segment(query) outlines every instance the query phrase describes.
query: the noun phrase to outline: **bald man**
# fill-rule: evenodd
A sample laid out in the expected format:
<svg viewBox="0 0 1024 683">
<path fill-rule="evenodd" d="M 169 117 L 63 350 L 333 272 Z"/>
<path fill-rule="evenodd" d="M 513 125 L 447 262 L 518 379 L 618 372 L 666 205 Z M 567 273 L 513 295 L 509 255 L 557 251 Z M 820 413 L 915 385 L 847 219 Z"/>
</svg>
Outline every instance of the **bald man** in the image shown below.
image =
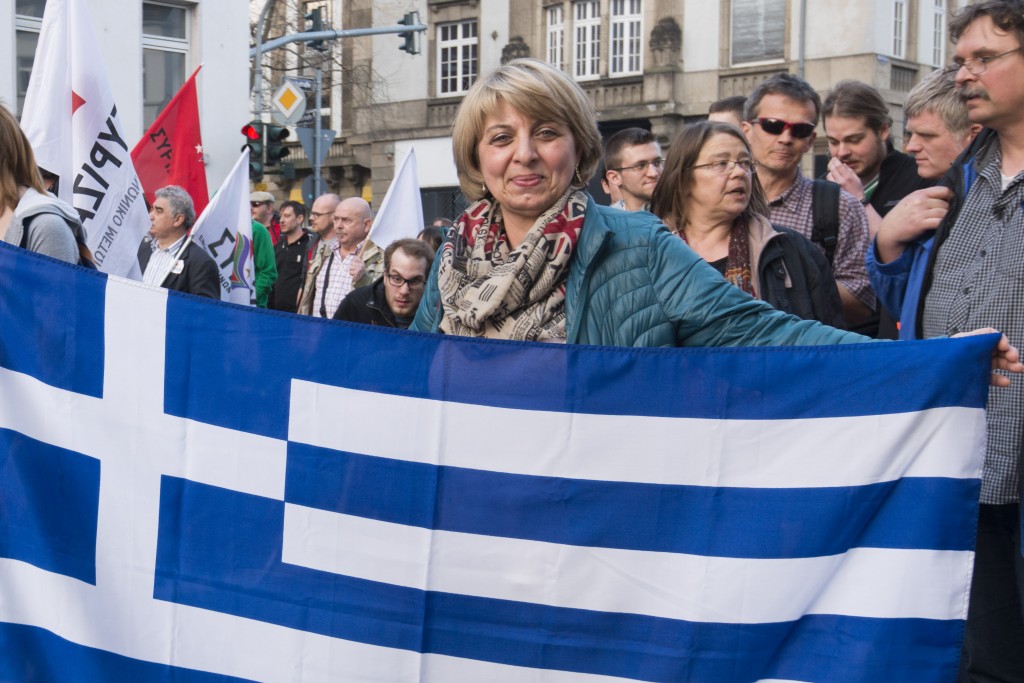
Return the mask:
<svg viewBox="0 0 1024 683">
<path fill-rule="evenodd" d="M 330 247 L 330 253 L 316 278 L 311 314 L 315 317 L 332 318 L 342 300 L 354 289 L 371 283 L 381 276 L 383 268 L 383 252 L 367 238 L 372 222 L 371 208 L 366 201 L 358 197 L 352 197 L 339 202 L 333 213 L 334 240 Z"/>
</svg>

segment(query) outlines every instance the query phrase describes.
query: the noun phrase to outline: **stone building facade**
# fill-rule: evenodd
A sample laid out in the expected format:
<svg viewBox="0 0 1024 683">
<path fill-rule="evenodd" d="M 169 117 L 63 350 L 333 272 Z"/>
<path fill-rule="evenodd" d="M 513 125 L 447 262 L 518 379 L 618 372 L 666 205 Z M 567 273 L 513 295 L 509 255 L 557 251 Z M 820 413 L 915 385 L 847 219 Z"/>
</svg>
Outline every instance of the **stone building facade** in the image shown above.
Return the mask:
<svg viewBox="0 0 1024 683">
<path fill-rule="evenodd" d="M 475 77 L 514 57 L 529 56 L 550 61 L 578 81 L 594 102 L 603 135 L 634 124 L 651 129 L 665 144 L 682 125 L 704 117 L 710 104 L 721 97 L 746 93 L 760 81 L 780 70 L 801 74 L 823 95 L 840 79 L 855 78 L 876 86 L 891 104 L 897 143 L 902 131 L 902 102 L 907 91 L 927 72 L 948 62 L 951 49 L 946 36 L 947 18 L 964 0 L 600 0 L 308 0 L 304 7 L 323 6 L 334 28 L 393 25 L 407 12 L 415 9 L 429 29 L 420 37 L 421 53 L 412 56 L 400 50 L 401 38 L 389 35 L 340 40 L 334 46 L 335 87 L 323 120 L 339 133 L 326 163 L 329 185 L 344 196 L 361 193 L 377 206 L 408 149 L 415 148 L 426 217 L 455 214 L 460 203 L 448 132 L 461 98 Z M 295 150 L 296 181 L 283 181 L 282 192 L 288 193 L 310 170 L 301 150 Z M 820 160 L 826 151 L 821 134 L 815 151 Z"/>
</svg>

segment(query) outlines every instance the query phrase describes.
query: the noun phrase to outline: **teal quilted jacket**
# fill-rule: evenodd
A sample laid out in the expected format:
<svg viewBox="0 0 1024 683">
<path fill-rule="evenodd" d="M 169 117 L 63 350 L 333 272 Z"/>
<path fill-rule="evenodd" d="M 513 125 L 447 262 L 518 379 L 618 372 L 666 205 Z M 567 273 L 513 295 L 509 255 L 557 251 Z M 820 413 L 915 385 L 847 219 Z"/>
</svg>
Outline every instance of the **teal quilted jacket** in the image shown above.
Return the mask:
<svg viewBox="0 0 1024 683">
<path fill-rule="evenodd" d="M 701 346 L 815 345 L 866 342 L 870 339 L 782 313 L 728 283 L 656 218 L 648 212 L 628 212 L 599 205 L 590 200 L 567 282 L 567 339 L 568 343 L 642 347 Z M 439 258 L 434 264 L 418 313 L 410 329 L 435 332 L 442 317 L 436 275 Z"/>
</svg>

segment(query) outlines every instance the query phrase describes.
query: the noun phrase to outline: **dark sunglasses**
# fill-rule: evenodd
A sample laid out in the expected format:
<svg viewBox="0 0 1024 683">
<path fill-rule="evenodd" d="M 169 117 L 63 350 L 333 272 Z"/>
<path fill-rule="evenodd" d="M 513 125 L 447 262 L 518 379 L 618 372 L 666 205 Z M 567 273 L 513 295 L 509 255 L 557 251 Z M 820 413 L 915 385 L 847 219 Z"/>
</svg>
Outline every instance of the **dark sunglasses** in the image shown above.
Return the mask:
<svg viewBox="0 0 1024 683">
<path fill-rule="evenodd" d="M 757 118 L 748 122 L 752 124 L 756 123 L 760 125 L 765 132 L 772 135 L 780 135 L 787 129 L 791 129 L 791 134 L 794 138 L 803 139 L 808 138 L 815 132 L 815 125 L 803 122 L 793 123 L 775 118 Z"/>
</svg>

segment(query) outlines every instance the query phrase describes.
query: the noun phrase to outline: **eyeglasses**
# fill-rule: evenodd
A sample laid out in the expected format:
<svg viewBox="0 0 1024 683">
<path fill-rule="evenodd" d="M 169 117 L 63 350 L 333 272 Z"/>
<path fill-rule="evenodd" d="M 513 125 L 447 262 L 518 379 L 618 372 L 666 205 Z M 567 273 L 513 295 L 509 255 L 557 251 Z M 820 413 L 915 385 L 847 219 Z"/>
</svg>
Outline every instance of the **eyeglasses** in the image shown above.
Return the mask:
<svg viewBox="0 0 1024 683">
<path fill-rule="evenodd" d="M 317 219 L 321 217 L 333 215 L 331 212 L 322 212 L 310 211 L 310 217 L 313 219 Z"/>
<path fill-rule="evenodd" d="M 273 203 L 269 201 L 261 201 L 257 202 L 253 201 L 255 202 L 251 202 L 251 208 L 255 208 L 259 207 L 263 205 L 268 205 Z"/>
<path fill-rule="evenodd" d="M 793 123 L 781 119 L 766 117 L 749 120 L 750 124 L 758 123 L 764 131 L 772 135 L 781 135 L 786 129 L 790 129 L 792 137 L 799 139 L 805 139 L 810 137 L 815 131 L 815 125 L 810 123 L 802 122 Z"/>
<path fill-rule="evenodd" d="M 969 73 L 973 75 L 979 75 L 985 72 L 989 63 L 1000 58 L 1020 51 L 1024 48 L 1016 48 L 996 55 L 962 59 L 954 59 L 954 64 L 946 68 L 947 73 L 954 73 L 958 72 L 960 68 L 966 68 Z"/>
<path fill-rule="evenodd" d="M 422 289 L 425 285 L 426 280 L 422 277 L 416 277 L 411 279 L 407 279 L 398 274 L 390 271 L 386 276 L 388 283 L 396 288 L 400 289 L 403 285 L 407 285 L 411 291 L 416 291 Z"/>
<path fill-rule="evenodd" d="M 690 168 L 695 169 L 707 168 L 719 175 L 724 176 L 732 172 L 732 170 L 738 166 L 746 174 L 750 174 L 756 169 L 757 163 L 751 159 L 741 159 L 739 160 L 720 160 L 704 164 L 691 166 Z"/>
<path fill-rule="evenodd" d="M 654 159 L 641 161 L 631 166 L 609 169 L 611 170 L 620 172 L 629 171 L 637 171 L 641 173 L 645 173 L 650 165 L 657 169 L 661 170 L 664 166 L 664 159 L 660 157 Z"/>
</svg>

